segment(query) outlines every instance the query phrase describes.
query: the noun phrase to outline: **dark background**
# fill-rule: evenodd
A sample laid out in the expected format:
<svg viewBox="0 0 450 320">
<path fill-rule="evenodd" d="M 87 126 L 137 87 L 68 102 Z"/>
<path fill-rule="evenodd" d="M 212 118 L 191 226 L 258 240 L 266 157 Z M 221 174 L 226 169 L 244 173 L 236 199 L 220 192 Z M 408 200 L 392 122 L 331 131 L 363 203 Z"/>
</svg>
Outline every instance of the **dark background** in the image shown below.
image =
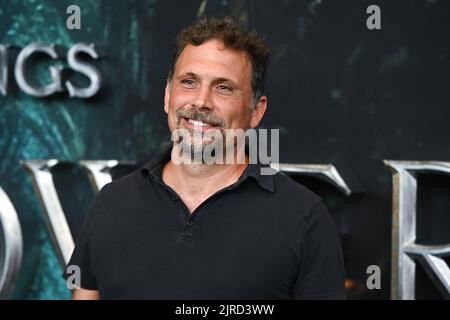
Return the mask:
<svg viewBox="0 0 450 320">
<path fill-rule="evenodd" d="M 104 80 L 102 90 L 96 97 L 86 100 L 70 99 L 64 94 L 45 99 L 32 98 L 19 91 L 12 76 L 10 94 L 0 98 L 0 184 L 9 195 L 18 212 L 24 235 L 24 259 L 14 298 L 69 298 L 61 272 L 42 220 L 42 215 L 29 178 L 19 163 L 19 159 L 45 159 L 54 158 L 75 162 L 82 159 L 115 159 L 140 163 L 148 161 L 169 137 L 163 105 L 165 80 L 172 57 L 173 39 L 180 29 L 200 16 L 227 14 L 264 36 L 272 49 L 272 63 L 267 76 L 266 87 L 269 104 L 262 128 L 280 128 L 280 160 L 284 163 L 332 163 L 352 174 L 362 186 L 363 194 L 347 197 L 328 184 L 308 177 L 293 176 L 324 198 L 341 236 L 345 258 L 348 282 L 347 294 L 349 299 L 390 299 L 391 207 L 392 198 L 391 175 L 382 159 L 450 161 L 449 91 L 450 79 L 449 2 L 441 0 L 351 1 L 344 0 L 300 1 L 203 1 L 167 1 L 145 0 L 138 1 L 38 0 L 0 2 L 0 44 L 14 44 L 18 48 L 10 59 L 12 66 L 19 49 L 33 42 L 56 43 L 66 50 L 76 42 L 94 43 L 104 49 L 105 58 L 93 62 L 101 71 Z M 450 243 L 449 178 L 435 175 L 419 176 L 419 193 L 418 242 L 433 244 Z M 75 236 L 94 193 L 81 169 L 75 165 L 62 165 L 55 168 L 55 182 Z M 441 298 L 425 273 L 418 266 L 417 281 L 417 299 Z M 82 30 L 66 30 L 66 7 L 76 3 L 81 9 Z M 382 274 L 381 290 L 368 290 L 366 268 L 372 264 L 380 265 Z M 381 30 L 368 30 L 366 9 L 371 3 L 381 7 Z M 47 65 L 66 64 L 63 58 L 57 61 L 39 60 L 34 73 L 42 82 L 48 79 Z M 81 84 L 87 79 L 70 75 Z"/>
</svg>

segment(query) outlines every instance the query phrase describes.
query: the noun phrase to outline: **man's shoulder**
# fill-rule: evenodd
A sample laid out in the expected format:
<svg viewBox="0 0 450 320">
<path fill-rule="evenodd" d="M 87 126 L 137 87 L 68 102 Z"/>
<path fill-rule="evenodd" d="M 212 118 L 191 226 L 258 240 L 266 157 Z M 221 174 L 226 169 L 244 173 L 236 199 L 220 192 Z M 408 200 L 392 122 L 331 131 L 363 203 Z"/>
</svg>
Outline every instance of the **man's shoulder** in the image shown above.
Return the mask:
<svg viewBox="0 0 450 320">
<path fill-rule="evenodd" d="M 317 204 L 322 200 L 320 196 L 299 182 L 295 180 L 287 175 L 281 172 L 277 172 L 273 177 L 275 186 L 276 193 L 285 201 L 293 205 L 297 205 L 304 208 L 312 207 Z"/>
<path fill-rule="evenodd" d="M 112 197 L 123 196 L 132 192 L 137 188 L 139 188 L 142 183 L 142 176 L 141 167 L 125 175 L 115 179 L 108 183 L 103 186 L 100 191 L 102 197 Z"/>
</svg>

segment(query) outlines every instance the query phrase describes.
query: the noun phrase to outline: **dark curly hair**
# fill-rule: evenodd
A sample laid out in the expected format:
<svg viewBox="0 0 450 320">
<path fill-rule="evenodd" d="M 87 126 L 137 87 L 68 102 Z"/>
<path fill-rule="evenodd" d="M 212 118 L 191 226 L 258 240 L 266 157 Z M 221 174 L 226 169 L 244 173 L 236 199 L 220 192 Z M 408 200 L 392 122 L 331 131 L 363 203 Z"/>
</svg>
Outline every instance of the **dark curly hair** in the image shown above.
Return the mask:
<svg viewBox="0 0 450 320">
<path fill-rule="evenodd" d="M 251 60 L 252 70 L 251 82 L 253 99 L 254 105 L 264 93 L 264 87 L 266 71 L 270 62 L 270 49 L 264 40 L 255 31 L 249 32 L 236 23 L 232 18 L 226 16 L 219 18 L 203 18 L 195 22 L 191 25 L 183 29 L 176 38 L 175 45 L 175 50 L 172 63 L 169 74 L 169 81 L 172 80 L 176 63 L 181 53 L 188 44 L 196 46 L 203 44 L 206 40 L 215 39 L 221 40 L 227 48 L 246 52 Z"/>
</svg>

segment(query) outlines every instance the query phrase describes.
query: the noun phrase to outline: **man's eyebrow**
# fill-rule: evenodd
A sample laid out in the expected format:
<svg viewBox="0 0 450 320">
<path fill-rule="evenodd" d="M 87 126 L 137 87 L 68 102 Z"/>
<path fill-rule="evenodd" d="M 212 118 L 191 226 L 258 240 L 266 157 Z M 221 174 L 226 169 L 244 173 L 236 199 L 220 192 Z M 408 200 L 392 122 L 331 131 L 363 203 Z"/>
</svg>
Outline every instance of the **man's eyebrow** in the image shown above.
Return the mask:
<svg viewBox="0 0 450 320">
<path fill-rule="evenodd" d="M 237 87 L 238 87 L 236 82 L 228 78 L 224 77 L 220 77 L 212 79 L 214 80 L 211 82 L 215 84 L 218 83 L 227 82 L 231 84 L 232 86 Z M 176 78 L 180 79 L 185 77 L 189 77 L 195 79 L 199 79 L 200 77 L 200 76 L 193 72 L 186 72 L 177 76 Z"/>
<path fill-rule="evenodd" d="M 183 73 L 177 76 L 177 78 L 189 77 L 196 78 L 196 79 L 200 77 L 196 74 L 192 72 L 185 72 L 187 73 Z"/>
</svg>

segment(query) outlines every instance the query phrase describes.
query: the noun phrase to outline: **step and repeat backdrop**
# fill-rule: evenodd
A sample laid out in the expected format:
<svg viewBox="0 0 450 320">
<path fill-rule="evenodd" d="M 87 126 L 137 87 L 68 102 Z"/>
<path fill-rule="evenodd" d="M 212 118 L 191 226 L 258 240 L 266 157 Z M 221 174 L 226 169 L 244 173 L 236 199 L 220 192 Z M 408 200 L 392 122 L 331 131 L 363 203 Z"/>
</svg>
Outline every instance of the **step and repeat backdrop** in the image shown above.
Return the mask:
<svg viewBox="0 0 450 320">
<path fill-rule="evenodd" d="M 347 299 L 450 299 L 450 196 L 450 57 L 449 24 L 450 2 L 441 0 L 355 1 L 307 0 L 303 1 L 207 0 L 177 1 L 138 0 L 9 0 L 0 2 L 0 294 L 2 299 L 70 299 L 70 293 L 61 274 L 88 207 L 102 185 L 133 170 L 151 159 L 170 138 L 163 106 L 165 83 L 172 57 L 174 37 L 184 27 L 201 17 L 226 14 L 264 36 L 271 48 L 271 62 L 266 81 L 268 109 L 261 127 L 280 129 L 280 169 L 322 196 L 339 231 L 346 267 Z"/>
</svg>

